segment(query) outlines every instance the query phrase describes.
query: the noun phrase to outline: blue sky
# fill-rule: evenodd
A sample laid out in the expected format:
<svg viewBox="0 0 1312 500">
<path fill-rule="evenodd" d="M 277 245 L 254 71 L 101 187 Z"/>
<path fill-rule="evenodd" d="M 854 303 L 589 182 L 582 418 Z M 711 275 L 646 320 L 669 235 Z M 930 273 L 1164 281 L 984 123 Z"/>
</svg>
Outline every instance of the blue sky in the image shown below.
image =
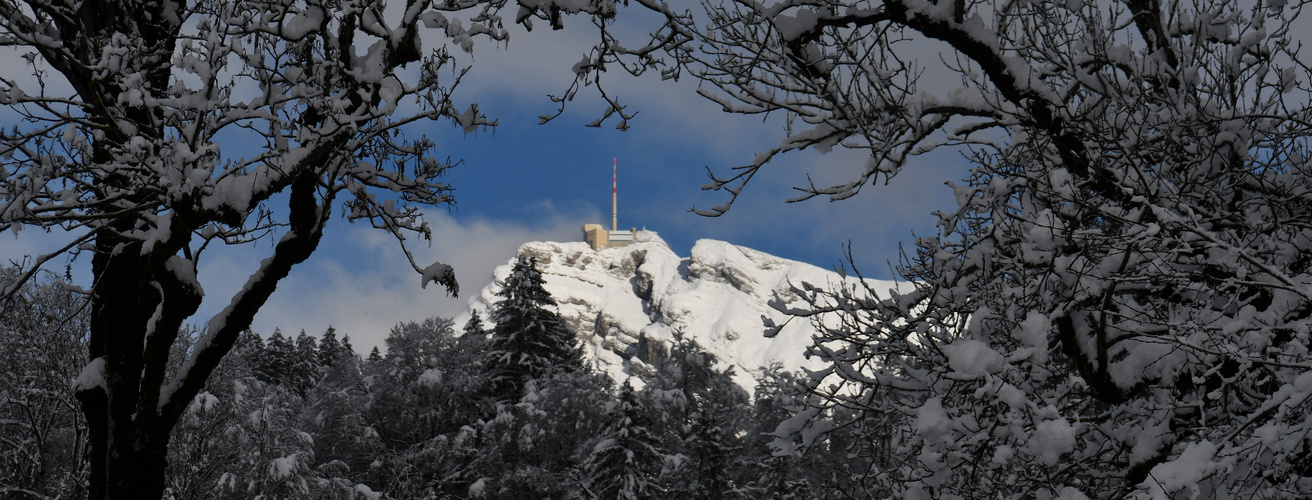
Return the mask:
<svg viewBox="0 0 1312 500">
<path fill-rule="evenodd" d="M 254 330 L 268 334 L 276 327 L 320 333 L 330 325 L 351 336 L 362 350 L 379 343 L 394 323 L 437 315 L 456 316 L 490 280 L 493 267 L 508 261 L 522 242 L 537 240 L 580 241 L 582 223 L 609 223 L 611 158 L 619 158 L 620 226 L 656 230 L 682 256 L 701 238 L 717 239 L 830 269 L 843 263 L 843 245 L 850 241 L 863 272 L 872 277 L 891 278 L 887 261 L 896 259 L 899 242 L 910 244 L 912 232 L 934 232 L 932 210 L 953 208 L 953 199 L 944 182 L 962 177 L 965 163 L 953 152 L 919 157 L 888 185 L 870 186 L 855 198 L 834 203 L 821 199 L 786 205 L 809 174 L 820 182 L 842 182 L 865 163 L 861 153 L 837 150 L 827 155 L 805 152 L 776 158 L 743 194 L 728 215 L 713 219 L 689 213 L 691 207 L 709 208 L 726 202 L 726 193 L 701 190 L 708 168 L 725 173 L 783 138 L 782 121 L 723 114 L 717 106 L 696 95 L 696 81 L 667 82 L 613 75 L 607 88 L 640 113 L 628 131 L 585 127 L 605 106 L 593 91 L 583 90 L 558 120 L 539 126 L 537 117 L 556 108 L 546 95 L 562 93 L 572 79 L 570 68 L 590 45 L 595 32 L 583 19 L 569 19 L 564 31 L 514 29 L 508 47 L 489 43 L 476 44 L 472 58 L 473 67 L 455 96 L 462 103 L 474 102 L 500 126 L 468 135 L 450 123 L 436 122 L 419 129 L 438 143 L 440 154 L 465 161 L 447 179 L 456 189 L 456 206 L 429 208 L 428 217 L 435 230 L 433 245 L 413 248 L 419 261 L 439 260 L 456 266 L 463 294 L 453 299 L 434 287 L 423 290 L 391 237 L 366 227 L 335 220 L 317 254 L 292 272 L 255 320 Z M 217 313 L 269 249 L 268 244 L 217 251 L 199 272 L 207 296 L 202 315 Z M 31 230 L 0 236 L 0 258 L 6 259 L 52 247 L 60 238 Z M 86 281 L 86 262 L 79 262 L 73 271 Z"/>
</svg>

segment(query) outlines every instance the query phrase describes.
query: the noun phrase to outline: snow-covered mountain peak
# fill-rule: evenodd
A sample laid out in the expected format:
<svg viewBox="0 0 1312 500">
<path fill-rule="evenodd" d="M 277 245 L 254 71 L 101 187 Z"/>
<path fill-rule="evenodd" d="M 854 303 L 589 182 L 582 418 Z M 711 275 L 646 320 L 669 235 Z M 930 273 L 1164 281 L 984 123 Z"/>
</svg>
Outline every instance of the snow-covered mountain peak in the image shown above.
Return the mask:
<svg viewBox="0 0 1312 500">
<path fill-rule="evenodd" d="M 775 362 L 787 369 L 820 368 L 816 362 L 802 356 L 815 331 L 809 321 L 790 321 L 775 338 L 765 338 L 763 316 L 783 324 L 788 318 L 768 305 L 771 300 L 796 301 L 788 285 L 808 282 L 819 287 L 837 283 L 842 279 L 837 273 L 720 241 L 705 239 L 695 243 L 690 257 L 680 257 L 654 232 L 640 231 L 631 246 L 594 250 L 585 242 L 532 242 L 522 245 L 518 253 L 534 257 L 563 319 L 578 335 L 587 359 L 618 380 L 632 374 L 640 379 L 651 370 L 646 362 L 655 346 L 673 341 L 678 331 L 735 367 L 735 379 L 749 392 L 755 385 L 752 373 Z M 487 306 L 499 300 L 495 295 L 512 266 L 508 263 L 494 270 L 495 281 L 471 301 L 470 307 L 486 317 Z M 458 325 L 467 318 L 457 318 Z"/>
</svg>

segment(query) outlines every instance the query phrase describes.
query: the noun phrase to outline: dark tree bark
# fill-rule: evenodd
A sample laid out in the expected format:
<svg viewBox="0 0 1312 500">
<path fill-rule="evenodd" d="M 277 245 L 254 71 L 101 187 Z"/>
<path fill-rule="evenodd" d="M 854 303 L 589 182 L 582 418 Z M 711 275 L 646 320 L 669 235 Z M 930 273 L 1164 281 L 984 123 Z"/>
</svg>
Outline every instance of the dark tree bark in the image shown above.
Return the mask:
<svg viewBox="0 0 1312 500">
<path fill-rule="evenodd" d="M 374 15 L 377 3 L 350 10 L 319 2 L 234 2 L 150 0 L 0 1 L 0 46 L 32 50 L 32 83 L 0 80 L 0 103 L 19 112 L 19 124 L 0 133 L 0 232 L 30 226 L 64 228 L 71 240 L 62 250 L 41 256 L 0 292 L 6 298 L 56 255 L 79 250 L 92 254 L 89 363 L 77 380 L 76 393 L 89 426 L 90 498 L 158 498 L 164 493 L 167 452 L 172 431 L 210 375 L 291 269 L 314 253 L 338 194 L 347 194 L 347 220 L 365 219 L 403 241 L 405 233 L 433 236 L 417 206 L 451 203 L 450 186 L 438 181 L 449 164 L 432 160 L 432 141 L 407 138 L 399 129 L 418 120 L 453 119 L 467 131 L 490 124 L 474 107 L 462 112 L 452 104 L 447 65 L 454 64 L 443 48 L 421 54 L 417 37 L 421 27 L 440 29 L 444 36 L 506 38 L 495 16 L 448 28 L 443 13 L 499 6 L 480 0 L 436 3 L 410 0 L 400 23 Z M 204 294 L 196 275 L 202 254 L 211 243 L 240 244 L 275 237 L 273 249 L 222 311 L 210 319 L 186 359 L 169 359 L 186 321 L 198 311 Z M 405 251 L 414 269 L 454 294 L 458 288 L 449 266 L 438 263 L 422 269 Z M 247 134 L 258 151 L 252 158 L 222 151 L 221 134 Z M 382 58 L 361 58 L 353 42 L 365 36 L 382 39 Z M 73 96 L 55 95 L 46 82 L 60 76 L 72 87 Z M 261 88 L 267 96 L 236 98 L 233 88 Z M 407 115 L 393 117 L 401 101 L 422 103 Z M 286 210 L 270 209 L 276 195 Z M 420 71 L 401 71 L 419 61 Z"/>
<path fill-rule="evenodd" d="M 140 257 L 139 242 L 125 241 L 108 232 L 98 238 L 92 267 L 96 278 L 92 296 L 90 359 L 104 358 L 105 385 L 78 391 L 91 433 L 91 483 L 88 498 L 155 498 L 163 496 L 168 444 L 174 427 L 188 404 L 204 386 L 204 382 L 235 343 L 239 333 L 249 328 L 254 316 L 292 267 L 310 256 L 320 240 L 327 211 L 314 200 L 315 177 L 306 174 L 293 185 L 290 201 L 294 234 L 305 234 L 280 241 L 265 273 L 249 285 L 225 327 L 203 349 L 181 385 L 170 396 L 166 404 L 159 404 L 169 349 L 182 328 L 182 320 L 194 314 L 202 298 L 184 286 L 155 286 L 168 281 L 166 270 L 151 267 L 146 259 Z M 161 306 L 169 308 L 160 315 L 175 317 L 175 321 L 150 322 Z"/>
</svg>

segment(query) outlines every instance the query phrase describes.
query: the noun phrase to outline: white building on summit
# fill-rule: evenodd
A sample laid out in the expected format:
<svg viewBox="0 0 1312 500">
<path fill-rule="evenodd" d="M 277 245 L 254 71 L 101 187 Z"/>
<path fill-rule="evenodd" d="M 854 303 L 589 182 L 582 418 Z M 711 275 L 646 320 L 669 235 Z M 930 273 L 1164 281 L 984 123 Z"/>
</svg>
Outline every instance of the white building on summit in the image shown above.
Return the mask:
<svg viewBox="0 0 1312 500">
<path fill-rule="evenodd" d="M 582 227 L 585 241 L 595 250 L 628 246 L 634 242 L 637 231 L 635 227 L 627 231 L 618 231 L 612 230 L 608 231 L 602 226 L 598 224 L 587 224 Z"/>
<path fill-rule="evenodd" d="M 612 194 L 612 214 L 611 227 L 608 232 L 601 224 L 587 224 L 583 226 L 584 239 L 590 245 L 593 250 L 599 250 L 605 248 L 612 248 L 628 246 L 634 242 L 637 232 L 636 228 L 632 228 L 628 231 L 621 231 L 617 229 L 617 159 L 613 159 Z"/>
</svg>

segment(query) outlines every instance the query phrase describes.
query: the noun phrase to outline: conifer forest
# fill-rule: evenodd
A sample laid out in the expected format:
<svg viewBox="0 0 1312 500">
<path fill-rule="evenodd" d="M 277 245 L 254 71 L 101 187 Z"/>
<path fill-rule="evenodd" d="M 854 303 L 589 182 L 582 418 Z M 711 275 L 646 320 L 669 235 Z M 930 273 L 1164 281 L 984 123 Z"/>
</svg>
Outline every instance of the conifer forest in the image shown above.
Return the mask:
<svg viewBox="0 0 1312 500">
<path fill-rule="evenodd" d="M 347 333 L 330 329 L 317 335 L 245 332 L 176 426 L 169 452 L 166 491 L 171 498 L 842 498 L 833 487 L 858 488 L 854 467 L 868 467 L 874 456 L 851 460 L 840 442 L 802 457 L 772 455 L 773 430 L 789 416 L 803 389 L 794 374 L 771 369 L 760 374 L 761 383 L 751 395 L 732 382 L 725 366 L 693 341 L 680 341 L 648 361 L 659 370 L 641 389 L 592 371 L 579 357 L 572 333 L 561 324 L 531 262 L 521 259 L 504 289 L 504 299 L 491 313 L 499 321 L 489 329 L 477 315 L 463 326 L 443 317 L 395 325 L 386 339 L 386 351 L 356 352 Z M 85 366 L 85 312 L 76 310 L 81 300 L 56 276 L 45 275 L 27 284 L 0 317 L 1 394 L 0 484 L 7 498 L 71 498 L 85 495 L 87 430 L 69 383 Z M 192 348 L 195 332 L 187 332 L 171 348 L 180 352 Z M 856 429 L 833 433 L 834 439 L 858 440 Z"/>
</svg>

